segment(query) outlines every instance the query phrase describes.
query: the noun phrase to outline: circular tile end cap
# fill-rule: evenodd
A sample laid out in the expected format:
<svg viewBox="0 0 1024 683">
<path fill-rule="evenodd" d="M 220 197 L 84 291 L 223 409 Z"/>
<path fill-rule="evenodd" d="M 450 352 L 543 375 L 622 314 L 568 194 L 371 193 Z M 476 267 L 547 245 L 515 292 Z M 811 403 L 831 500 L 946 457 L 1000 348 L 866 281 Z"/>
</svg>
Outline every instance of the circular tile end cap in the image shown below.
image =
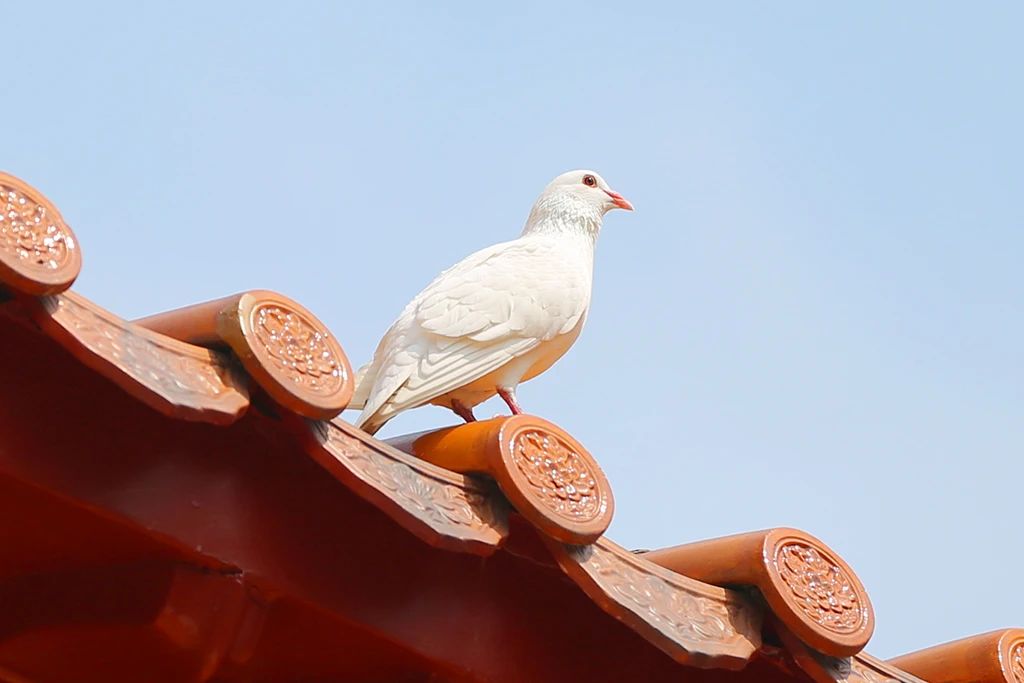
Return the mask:
<svg viewBox="0 0 1024 683">
<path fill-rule="evenodd" d="M 506 496 L 519 512 L 545 534 L 559 541 L 574 544 L 594 543 L 607 529 L 613 516 L 614 506 L 610 484 L 594 458 L 576 439 L 552 423 L 532 415 L 517 415 L 503 422 L 496 449 L 491 447 L 488 454 L 490 471 Z"/>
<path fill-rule="evenodd" d="M 316 419 L 331 419 L 346 408 L 354 392 L 354 375 L 343 349 L 324 324 L 305 308 L 288 298 L 273 292 L 257 290 L 241 295 L 236 307 L 222 313 L 218 320 L 218 331 L 236 353 L 247 371 L 275 401 L 299 414 Z"/>
<path fill-rule="evenodd" d="M 11 175 L 0 172 L 0 282 L 22 293 L 34 296 L 43 296 L 58 293 L 70 287 L 80 272 L 82 263 L 80 247 L 74 234 L 53 204 L 41 193 L 27 183 Z"/>
<path fill-rule="evenodd" d="M 1024 629 L 1008 629 L 999 642 L 999 653 L 1004 672 L 1005 679 L 1014 683 L 1024 683 Z"/>
<path fill-rule="evenodd" d="M 772 609 L 805 644 L 827 655 L 839 657 L 851 656 L 861 651 L 869 641 L 874 629 L 873 610 L 865 588 L 848 564 L 824 543 L 807 533 L 791 529 L 774 529 L 765 536 L 763 551 L 771 586 L 765 586 L 764 595 Z"/>
</svg>

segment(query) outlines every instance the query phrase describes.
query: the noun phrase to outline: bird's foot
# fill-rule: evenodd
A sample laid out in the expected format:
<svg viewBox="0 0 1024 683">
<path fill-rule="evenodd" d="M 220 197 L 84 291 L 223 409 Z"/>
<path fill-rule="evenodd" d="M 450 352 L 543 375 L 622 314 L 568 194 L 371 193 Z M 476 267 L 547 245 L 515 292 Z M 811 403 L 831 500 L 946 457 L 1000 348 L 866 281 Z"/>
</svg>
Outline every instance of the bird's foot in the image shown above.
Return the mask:
<svg viewBox="0 0 1024 683">
<path fill-rule="evenodd" d="M 453 399 L 451 403 L 451 409 L 467 423 L 477 421 L 472 411 L 472 408 L 466 405 L 457 399 Z"/>
<path fill-rule="evenodd" d="M 519 415 L 524 413 L 521 407 L 520 407 L 516 398 L 514 389 L 498 388 L 497 393 L 508 406 L 513 414 L 514 415 Z"/>
</svg>

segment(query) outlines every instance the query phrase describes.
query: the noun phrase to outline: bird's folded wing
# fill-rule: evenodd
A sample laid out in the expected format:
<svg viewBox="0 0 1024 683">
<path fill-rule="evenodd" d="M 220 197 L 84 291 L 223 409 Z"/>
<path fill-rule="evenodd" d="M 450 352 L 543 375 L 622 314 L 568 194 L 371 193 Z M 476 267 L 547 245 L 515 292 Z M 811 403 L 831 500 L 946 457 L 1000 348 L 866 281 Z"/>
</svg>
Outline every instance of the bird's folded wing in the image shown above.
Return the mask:
<svg viewBox="0 0 1024 683">
<path fill-rule="evenodd" d="M 397 412 L 420 405 L 471 383 L 498 369 L 537 345 L 539 341 L 534 339 L 516 338 L 495 342 L 481 343 L 466 339 L 457 341 L 443 353 L 435 353 L 436 346 L 419 359 L 407 377 L 390 396 L 387 402 L 389 412 Z"/>
<path fill-rule="evenodd" d="M 414 311 L 415 321 L 424 331 L 445 337 L 471 339 L 478 342 L 496 341 L 512 337 L 527 337 L 546 340 L 572 329 L 585 312 L 589 299 L 589 276 L 560 258 L 561 254 L 552 244 L 544 241 L 516 241 L 500 244 L 477 253 L 442 274 L 418 296 Z"/>
<path fill-rule="evenodd" d="M 362 421 L 381 410 L 391 414 L 425 403 L 483 377 L 549 339 L 573 329 L 585 313 L 589 299 L 588 276 L 560 261 L 558 251 L 548 243 L 515 241 L 496 245 L 474 254 L 438 276 L 406 309 L 379 345 L 374 362 L 378 369 L 371 388 L 367 393 Z"/>
</svg>

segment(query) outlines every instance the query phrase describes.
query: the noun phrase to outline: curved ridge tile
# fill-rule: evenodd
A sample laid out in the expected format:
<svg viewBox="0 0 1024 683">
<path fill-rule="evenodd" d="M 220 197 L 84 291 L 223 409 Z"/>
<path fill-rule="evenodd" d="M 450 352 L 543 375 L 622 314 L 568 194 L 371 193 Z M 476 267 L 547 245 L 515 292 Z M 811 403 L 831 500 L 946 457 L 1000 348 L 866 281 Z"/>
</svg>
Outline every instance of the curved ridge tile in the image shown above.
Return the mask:
<svg viewBox="0 0 1024 683">
<path fill-rule="evenodd" d="M 833 657 L 814 650 L 801 641 L 782 621 L 777 614 L 770 618 L 774 630 L 799 667 L 816 683 L 926 683 L 922 680 L 894 666 L 862 652 L 850 657 Z"/>
<path fill-rule="evenodd" d="M 217 424 L 231 424 L 244 413 L 249 403 L 245 381 L 222 354 L 175 340 L 130 324 L 75 293 L 67 292 L 28 302 L 28 308 L 36 323 L 86 365 L 110 379 L 142 402 L 169 416 Z"/>
<path fill-rule="evenodd" d="M 265 290 L 251 290 L 216 300 L 193 305 L 136 320 L 134 324 L 188 343 L 233 352 L 249 374 L 277 404 L 304 416 L 315 419 L 330 419 L 339 414 L 347 405 L 354 389 L 354 376 L 344 350 L 327 327 L 308 310 L 295 301 L 277 293 Z"/>
<path fill-rule="evenodd" d="M 741 669 L 761 645 L 761 610 L 746 597 L 738 592 L 702 583 L 656 565 L 602 537 L 592 545 L 574 546 L 546 540 L 559 565 L 607 613 L 626 624 L 681 664 L 705 668 Z"/>
<path fill-rule="evenodd" d="M 890 664 L 912 672 L 934 683 L 1024 683 L 1024 629 L 1009 628 L 968 637 L 899 656 L 889 660 Z"/>
<path fill-rule="evenodd" d="M 493 478 L 515 509 L 541 532 L 558 541 L 575 544 L 591 543 L 602 535 L 611 522 L 614 506 L 610 483 L 591 454 L 573 437 L 555 424 L 536 416 L 522 414 L 495 418 L 395 438 L 387 441 L 398 449 L 445 469 L 468 474 L 485 474 Z"/>
<path fill-rule="evenodd" d="M 790 631 L 815 650 L 837 657 L 851 656 L 864 648 L 874 630 L 874 614 L 866 590 L 852 569 L 836 552 L 808 533 L 788 528 L 774 528 L 765 530 L 706 540 L 649 552 L 644 555 L 650 561 L 695 579 L 720 586 L 748 585 L 758 589 L 775 615 L 784 621 Z"/>
<path fill-rule="evenodd" d="M 446 470 L 401 452 L 340 421 L 310 423 L 313 438 L 307 440 L 307 448 L 317 462 L 359 495 L 378 507 L 398 523 L 429 544 L 446 549 L 482 555 L 492 554 L 508 535 L 507 509 L 501 496 L 484 482 Z"/>
<path fill-rule="evenodd" d="M 820 671 L 817 675 L 812 672 L 812 667 L 804 667 L 805 671 L 815 680 L 827 683 L 926 683 L 920 679 L 900 670 L 864 653 L 846 658 L 835 658 L 817 653 L 812 654 Z"/>
</svg>

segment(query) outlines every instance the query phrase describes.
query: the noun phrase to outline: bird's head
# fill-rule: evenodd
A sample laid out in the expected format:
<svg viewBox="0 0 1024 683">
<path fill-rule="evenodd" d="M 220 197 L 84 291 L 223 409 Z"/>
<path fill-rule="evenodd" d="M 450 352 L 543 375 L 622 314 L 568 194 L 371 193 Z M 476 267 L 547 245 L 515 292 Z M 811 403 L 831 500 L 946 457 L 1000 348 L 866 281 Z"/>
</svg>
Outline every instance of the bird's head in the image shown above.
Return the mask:
<svg viewBox="0 0 1024 683">
<path fill-rule="evenodd" d="M 577 170 L 561 174 L 549 183 L 535 203 L 527 223 L 526 232 L 552 224 L 561 224 L 568 225 L 580 221 L 594 224 L 594 229 L 599 229 L 602 216 L 609 211 L 618 208 L 633 211 L 633 205 L 620 194 L 611 189 L 602 177 L 593 171 L 585 170 Z"/>
<path fill-rule="evenodd" d="M 542 198 L 549 195 L 567 195 L 572 197 L 577 201 L 595 207 L 603 214 L 613 209 L 619 208 L 632 211 L 633 207 L 631 203 L 618 193 L 612 190 L 603 178 L 597 173 L 587 170 L 577 170 L 565 173 L 557 177 L 547 186 L 542 194 Z"/>
</svg>

